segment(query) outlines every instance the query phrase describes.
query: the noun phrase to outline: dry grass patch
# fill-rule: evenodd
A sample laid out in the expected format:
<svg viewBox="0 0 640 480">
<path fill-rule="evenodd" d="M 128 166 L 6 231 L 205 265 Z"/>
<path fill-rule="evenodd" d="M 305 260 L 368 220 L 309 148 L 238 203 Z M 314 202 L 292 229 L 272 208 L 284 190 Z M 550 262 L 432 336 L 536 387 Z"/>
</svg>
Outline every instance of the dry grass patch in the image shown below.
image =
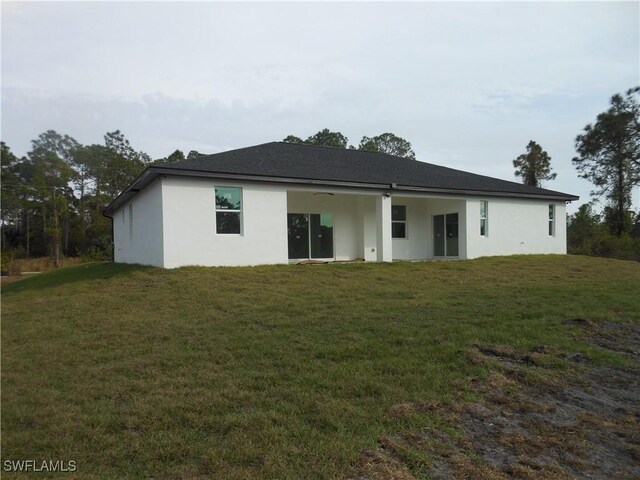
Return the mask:
<svg viewBox="0 0 640 480">
<path fill-rule="evenodd" d="M 504 345 L 489 347 L 476 344 L 465 353 L 475 362 L 481 353 L 492 359 L 499 358 L 498 370 L 491 370 L 485 379 L 468 379 L 473 388 L 482 392 L 481 400 L 471 402 L 459 402 L 452 405 L 432 404 L 429 413 L 445 421 L 422 429 L 419 434 L 406 433 L 395 437 L 395 446 L 390 449 L 384 441 L 379 448 L 392 458 L 388 461 L 401 462 L 414 472 L 414 462 L 405 462 L 405 457 L 428 458 L 426 478 L 439 479 L 457 478 L 492 479 L 572 479 L 578 477 L 635 479 L 640 475 L 639 453 L 640 449 L 640 409 L 636 403 L 640 394 L 637 379 L 640 374 L 640 360 L 633 354 L 617 365 L 608 366 L 600 365 L 581 366 L 568 375 L 563 370 L 547 372 L 548 377 L 556 380 L 531 383 L 527 374 L 513 375 L 513 371 L 547 368 L 556 362 L 521 362 L 527 353 Z M 638 349 L 640 343 L 633 343 L 640 332 L 640 326 L 632 324 L 614 326 L 608 323 L 592 321 L 579 323 L 597 343 L 611 344 L 617 335 L 619 341 L 613 349 Z M 418 411 L 414 404 L 398 404 L 389 414 L 415 415 Z M 535 348 L 542 360 L 545 355 L 563 356 L 562 351 L 554 348 Z M 445 433 L 447 426 L 455 429 L 455 434 Z"/>
<path fill-rule="evenodd" d="M 51 257 L 38 257 L 36 258 L 8 259 L 1 267 L 3 271 L 7 271 L 11 275 L 19 275 L 26 272 L 47 272 L 52 270 L 55 268 L 53 260 Z M 66 267 L 80 264 L 85 262 L 81 257 L 60 257 L 60 267 Z"/>
</svg>

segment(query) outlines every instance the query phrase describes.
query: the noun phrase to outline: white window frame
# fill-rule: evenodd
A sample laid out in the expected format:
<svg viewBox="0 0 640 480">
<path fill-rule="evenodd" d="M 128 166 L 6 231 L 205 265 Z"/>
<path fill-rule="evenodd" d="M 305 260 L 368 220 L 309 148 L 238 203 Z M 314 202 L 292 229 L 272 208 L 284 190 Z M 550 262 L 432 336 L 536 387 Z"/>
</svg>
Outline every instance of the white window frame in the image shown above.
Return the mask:
<svg viewBox="0 0 640 480">
<path fill-rule="evenodd" d="M 556 206 L 553 204 L 549 204 L 548 207 L 548 236 L 553 237 L 557 236 L 556 235 Z"/>
<path fill-rule="evenodd" d="M 243 226 L 244 194 L 242 187 L 225 185 L 215 185 L 214 188 L 214 199 L 215 221 L 215 234 L 225 236 L 242 236 L 244 232 Z M 216 190 L 220 188 L 237 189 L 240 191 L 240 209 L 219 209 L 217 204 L 216 195 Z M 239 217 L 240 229 L 239 233 L 219 233 L 217 227 L 217 217 L 218 213 L 239 213 Z"/>
<path fill-rule="evenodd" d="M 488 201 L 480 201 L 480 235 L 483 237 L 488 237 Z M 484 233 L 482 230 L 483 222 L 484 220 Z M 483 205 L 484 207 L 484 217 L 483 214 Z"/>
<path fill-rule="evenodd" d="M 407 207 L 406 205 L 402 205 L 396 204 L 397 205 L 392 205 L 392 209 L 394 207 L 403 207 L 405 216 L 404 214 L 405 219 L 403 220 L 393 220 L 393 214 L 392 217 L 392 239 L 408 239 L 408 232 L 407 211 Z M 393 234 L 393 224 L 404 224 L 404 236 L 402 237 L 394 237 Z"/>
</svg>

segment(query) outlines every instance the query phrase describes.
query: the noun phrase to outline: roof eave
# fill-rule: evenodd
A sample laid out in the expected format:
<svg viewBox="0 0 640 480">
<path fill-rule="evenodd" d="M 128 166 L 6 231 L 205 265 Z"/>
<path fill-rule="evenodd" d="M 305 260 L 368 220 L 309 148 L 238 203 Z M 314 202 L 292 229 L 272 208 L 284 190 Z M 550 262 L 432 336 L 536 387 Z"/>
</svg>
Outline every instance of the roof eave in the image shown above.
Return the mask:
<svg viewBox="0 0 640 480">
<path fill-rule="evenodd" d="M 430 187 L 403 186 L 399 185 L 392 189 L 396 190 L 420 193 L 420 192 L 429 193 L 435 193 L 447 195 L 457 195 L 491 197 L 514 198 L 525 198 L 547 200 L 570 201 L 575 201 L 580 200 L 578 196 L 566 194 L 560 192 L 546 193 L 525 193 L 484 190 L 458 189 L 451 189 Z"/>
<path fill-rule="evenodd" d="M 253 181 L 272 182 L 288 184 L 304 184 L 324 186 L 336 186 L 388 190 L 446 194 L 451 195 L 469 195 L 524 198 L 531 198 L 570 201 L 579 200 L 578 196 L 558 192 L 546 193 L 515 193 L 499 191 L 439 188 L 435 187 L 423 187 L 385 183 L 370 183 L 312 179 L 285 177 L 224 173 L 195 170 L 180 170 L 164 167 L 153 167 L 154 170 L 161 174 L 210 178 L 223 178 Z"/>
<path fill-rule="evenodd" d="M 147 167 L 144 171 L 139 174 L 128 187 L 119 194 L 108 206 L 104 208 L 102 212 L 104 216 L 109 217 L 119 208 L 128 201 L 135 196 L 138 192 L 142 190 L 159 176 L 154 174 L 155 167 Z"/>
<path fill-rule="evenodd" d="M 104 215 L 110 217 L 114 212 L 161 175 L 170 175 L 197 178 L 218 178 L 234 180 L 261 182 L 273 182 L 283 184 L 295 184 L 337 187 L 358 188 L 420 193 L 432 193 L 442 195 L 455 195 L 512 198 L 524 198 L 559 201 L 576 201 L 580 197 L 572 195 L 555 192 L 551 194 L 541 193 L 517 193 L 498 191 L 458 189 L 453 189 L 404 185 L 354 182 L 310 179 L 225 173 L 195 170 L 181 170 L 159 166 L 152 166 L 146 168 L 126 189 L 103 210 Z"/>
</svg>

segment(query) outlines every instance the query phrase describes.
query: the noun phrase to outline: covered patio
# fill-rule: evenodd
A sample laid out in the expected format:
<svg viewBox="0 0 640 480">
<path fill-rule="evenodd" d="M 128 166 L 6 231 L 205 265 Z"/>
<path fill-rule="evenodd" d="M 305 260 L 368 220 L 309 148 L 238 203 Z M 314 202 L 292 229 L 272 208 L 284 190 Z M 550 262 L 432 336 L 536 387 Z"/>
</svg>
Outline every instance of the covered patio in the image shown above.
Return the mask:
<svg viewBox="0 0 640 480">
<path fill-rule="evenodd" d="M 344 261 L 360 259 L 366 261 L 423 260 L 438 258 L 466 258 L 466 216 L 467 200 L 460 198 L 427 197 L 420 195 L 354 191 L 347 193 L 343 190 L 325 190 L 289 189 L 287 193 L 287 236 L 289 261 L 294 263 L 307 260 Z"/>
</svg>

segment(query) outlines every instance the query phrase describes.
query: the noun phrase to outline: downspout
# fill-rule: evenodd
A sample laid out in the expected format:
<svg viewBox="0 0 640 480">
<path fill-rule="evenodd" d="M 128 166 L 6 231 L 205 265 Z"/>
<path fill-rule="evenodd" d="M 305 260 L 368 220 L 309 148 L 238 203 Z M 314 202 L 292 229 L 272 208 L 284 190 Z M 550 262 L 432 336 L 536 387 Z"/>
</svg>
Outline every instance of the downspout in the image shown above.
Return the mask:
<svg viewBox="0 0 640 480">
<path fill-rule="evenodd" d="M 107 214 L 105 210 L 103 208 L 102 212 L 103 216 L 110 219 L 111 221 L 112 243 L 112 263 L 115 263 L 115 237 L 114 226 L 113 217 Z"/>
</svg>

